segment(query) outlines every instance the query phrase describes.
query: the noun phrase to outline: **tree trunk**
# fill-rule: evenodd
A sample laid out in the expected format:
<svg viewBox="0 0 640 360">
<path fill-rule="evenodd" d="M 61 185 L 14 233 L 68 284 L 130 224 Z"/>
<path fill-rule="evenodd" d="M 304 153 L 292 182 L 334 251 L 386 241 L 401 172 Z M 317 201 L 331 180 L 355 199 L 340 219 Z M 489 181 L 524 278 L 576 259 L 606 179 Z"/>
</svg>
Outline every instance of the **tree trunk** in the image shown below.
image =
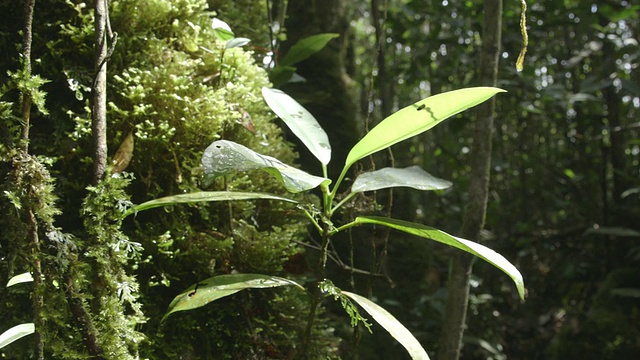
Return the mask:
<svg viewBox="0 0 640 360">
<path fill-rule="evenodd" d="M 103 176 L 106 166 L 107 153 L 106 130 L 106 100 L 107 50 L 107 34 L 106 30 L 107 18 L 107 5 L 106 0 L 95 0 L 95 78 L 93 83 L 92 122 L 92 130 L 94 142 L 94 171 L 93 176 L 94 184 L 98 183 Z"/>
<path fill-rule="evenodd" d="M 289 14 L 286 24 L 288 40 L 282 44 L 281 52 L 285 53 L 292 45 L 302 38 L 320 33 L 337 33 L 341 36 L 330 41 L 323 50 L 297 65 L 297 73 L 305 78 L 307 82 L 285 84 L 284 90 L 304 105 L 317 119 L 327 133 L 333 149 L 331 162 L 329 166 L 329 175 L 336 175 L 340 172 L 348 151 L 358 139 L 356 120 L 357 113 L 351 80 L 347 70 L 349 66 L 349 32 L 348 3 L 343 0 L 290 0 L 288 6 Z M 317 174 L 318 162 L 302 147 L 298 147 L 302 165 Z"/>
<path fill-rule="evenodd" d="M 478 106 L 476 112 L 475 129 L 473 139 L 469 194 L 469 202 L 466 206 L 461 233 L 463 237 L 471 240 L 478 241 L 485 221 L 490 174 L 491 146 L 493 126 L 493 115 L 496 102 L 492 99 Z M 466 325 L 466 317 L 469 293 L 469 278 L 472 269 L 473 257 L 463 252 L 456 251 L 453 256 L 448 283 L 448 298 L 438 358 L 442 360 L 459 359 L 462 346 L 462 338 Z M 498 64 L 501 40 L 502 14 L 502 0 L 484 0 L 484 9 L 483 42 L 480 58 L 479 71 L 480 77 L 479 82 L 486 86 L 495 86 L 497 82 Z"/>
</svg>

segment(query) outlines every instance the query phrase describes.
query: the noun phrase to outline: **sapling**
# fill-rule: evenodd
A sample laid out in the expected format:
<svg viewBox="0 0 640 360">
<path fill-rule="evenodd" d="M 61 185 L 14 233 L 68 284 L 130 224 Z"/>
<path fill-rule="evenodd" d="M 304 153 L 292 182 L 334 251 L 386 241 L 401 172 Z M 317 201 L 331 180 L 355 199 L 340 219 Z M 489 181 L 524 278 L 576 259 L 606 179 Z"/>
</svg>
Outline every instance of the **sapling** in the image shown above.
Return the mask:
<svg viewBox="0 0 640 360">
<path fill-rule="evenodd" d="M 332 236 L 353 227 L 368 224 L 388 227 L 401 232 L 442 243 L 474 255 L 488 262 L 504 272 L 514 281 L 520 298 L 524 299 L 524 284 L 520 272 L 501 255 L 483 245 L 453 236 L 435 228 L 416 223 L 386 217 L 360 216 L 345 224 L 335 224 L 332 220 L 337 211 L 359 193 L 395 187 L 410 187 L 419 190 L 437 190 L 451 187 L 451 183 L 433 176 L 416 166 L 405 168 L 385 168 L 361 174 L 355 178 L 346 196 L 337 203 L 337 192 L 351 167 L 358 161 L 402 141 L 429 130 L 441 122 L 504 91 L 490 86 L 456 90 L 432 96 L 406 107 L 387 117 L 362 138 L 349 152 L 339 177 L 334 181 L 327 176 L 327 166 L 331 160 L 331 147 L 327 135 L 314 117 L 302 106 L 285 93 L 277 89 L 263 88 L 262 93 L 269 106 L 319 161 L 322 169 L 322 175 L 313 175 L 284 163 L 275 158 L 254 151 L 239 144 L 225 140 L 214 141 L 204 152 L 202 159 L 205 187 L 216 178 L 238 172 L 259 170 L 269 172 L 291 193 L 307 192 L 319 188 L 321 195 L 321 209 L 280 195 L 226 191 L 209 191 L 176 195 L 153 200 L 133 207 L 125 215 L 155 207 L 206 201 L 231 201 L 263 199 L 290 202 L 309 220 L 321 238 L 320 256 L 315 283 L 311 287 L 311 304 L 305 332 L 302 336 L 302 346 L 295 358 L 304 358 L 310 341 L 312 325 L 322 301 L 329 297 L 339 300 L 351 318 L 352 326 L 362 321 L 369 330 L 370 324 L 359 314 L 354 301 L 404 346 L 413 359 L 428 359 L 427 353 L 411 333 L 389 313 L 374 302 L 354 293 L 340 290 L 324 277 Z M 247 288 L 261 288 L 291 285 L 304 288 L 291 280 L 262 274 L 228 274 L 212 277 L 193 285 L 178 295 L 170 305 L 164 319 L 174 312 L 192 309 Z"/>
</svg>

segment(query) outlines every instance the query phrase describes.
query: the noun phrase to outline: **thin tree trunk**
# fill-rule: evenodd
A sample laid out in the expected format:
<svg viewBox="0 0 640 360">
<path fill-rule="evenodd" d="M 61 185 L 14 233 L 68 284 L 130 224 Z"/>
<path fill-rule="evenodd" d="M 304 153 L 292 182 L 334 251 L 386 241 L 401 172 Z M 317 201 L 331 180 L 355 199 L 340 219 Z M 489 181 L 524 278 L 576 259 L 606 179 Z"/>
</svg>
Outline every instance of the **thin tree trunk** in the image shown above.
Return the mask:
<svg viewBox="0 0 640 360">
<path fill-rule="evenodd" d="M 35 0 L 27 0 L 25 3 L 25 23 L 23 39 L 23 49 L 24 65 L 27 76 L 31 76 L 31 57 L 32 35 L 32 28 L 33 16 L 35 5 Z M 30 121 L 30 112 L 32 101 L 30 94 L 26 92 L 22 94 L 22 117 L 24 124 L 21 135 L 22 145 L 25 152 L 28 152 Z"/>
<path fill-rule="evenodd" d="M 478 241 L 485 221 L 490 173 L 491 147 L 495 101 L 491 100 L 477 106 L 471 166 L 469 194 L 469 202 L 466 206 L 461 233 L 463 237 L 472 240 Z M 462 339 L 466 324 L 466 317 L 469 294 L 469 278 L 472 269 L 473 257 L 465 253 L 455 252 L 452 260 L 448 284 L 448 297 L 445 318 L 438 357 L 439 360 L 453 360 L 459 358 L 462 345 Z M 502 5 L 502 0 L 484 0 L 483 44 L 480 61 L 480 83 L 487 86 L 495 86 L 497 82 L 498 62 L 501 41 Z"/>
<path fill-rule="evenodd" d="M 92 120 L 92 130 L 94 142 L 94 170 L 93 177 L 94 183 L 98 183 L 103 176 L 106 166 L 107 160 L 106 123 L 106 86 L 107 64 L 107 34 L 106 27 L 108 14 L 107 0 L 95 0 L 95 7 L 95 69 L 96 73 L 93 85 Z"/>
<path fill-rule="evenodd" d="M 383 26 L 384 20 L 381 15 L 381 12 L 387 9 L 381 10 L 380 0 L 371 0 L 372 21 L 374 26 L 377 45 L 377 64 L 378 74 L 374 77 L 378 82 L 378 86 L 380 97 L 382 114 L 382 118 L 384 118 L 391 114 L 392 108 L 391 93 L 390 84 L 388 80 L 386 53 L 386 35 Z"/>
<path fill-rule="evenodd" d="M 44 322 L 42 315 L 43 303 L 44 305 L 42 286 L 42 271 L 40 257 L 40 244 L 38 232 L 38 225 L 36 215 L 29 204 L 25 210 L 27 218 L 29 238 L 32 253 L 30 258 L 32 268 L 34 283 L 34 293 L 32 303 L 35 329 L 34 340 L 35 354 L 37 360 L 44 360 L 44 346 L 42 334 Z M 27 76 L 31 76 L 31 60 L 32 32 L 33 18 L 35 6 L 35 0 L 27 0 L 25 3 L 25 24 L 23 36 L 23 54 L 24 66 Z M 24 123 L 21 135 L 22 149 L 25 155 L 28 156 L 29 146 L 30 114 L 32 102 L 31 96 L 27 91 L 22 94 L 21 110 L 22 114 L 22 119 Z"/>
</svg>

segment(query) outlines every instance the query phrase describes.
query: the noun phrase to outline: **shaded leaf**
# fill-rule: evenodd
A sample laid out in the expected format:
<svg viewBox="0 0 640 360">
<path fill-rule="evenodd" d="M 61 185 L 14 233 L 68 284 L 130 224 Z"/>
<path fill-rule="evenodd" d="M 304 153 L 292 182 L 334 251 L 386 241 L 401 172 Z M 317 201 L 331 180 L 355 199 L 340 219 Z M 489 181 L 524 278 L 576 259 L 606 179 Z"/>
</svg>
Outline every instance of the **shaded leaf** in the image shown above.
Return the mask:
<svg viewBox="0 0 640 360">
<path fill-rule="evenodd" d="M 640 289 L 634 288 L 613 288 L 615 289 L 611 289 L 611 295 L 623 297 L 640 298 Z"/>
<path fill-rule="evenodd" d="M 26 272 L 12 277 L 8 282 L 6 286 L 7 288 L 14 285 L 21 283 L 30 282 L 34 280 L 30 272 Z"/>
<path fill-rule="evenodd" d="M 269 73 L 269 79 L 275 88 L 285 84 L 291 80 L 294 74 L 297 69 L 296 67 L 288 66 L 284 66 L 278 65 L 272 69 Z"/>
<path fill-rule="evenodd" d="M 311 113 L 310 113 L 296 101 L 284 92 L 280 90 L 263 87 L 262 94 L 270 108 L 284 121 L 287 126 L 303 143 L 322 164 L 327 165 L 331 159 L 331 147 L 326 133 Z"/>
<path fill-rule="evenodd" d="M 485 101 L 500 92 L 505 90 L 489 87 L 476 87 L 457 90 L 432 96 L 417 102 L 400 110 L 386 118 L 368 133 L 352 148 L 347 157 L 343 173 L 357 161 L 376 152 L 428 130 L 450 117 Z"/>
<path fill-rule="evenodd" d="M 204 306 L 213 301 L 228 296 L 245 289 L 254 288 L 269 288 L 283 286 L 296 286 L 303 289 L 301 285 L 291 280 L 279 277 L 259 274 L 226 274 L 212 277 L 193 285 L 175 297 L 170 304 L 167 313 L 163 316 L 162 322 L 171 314 L 175 312 L 194 309 Z"/>
<path fill-rule="evenodd" d="M 631 195 L 636 194 L 640 194 L 640 187 L 634 187 L 636 188 L 632 188 L 628 189 L 622 193 L 620 197 L 623 198 L 625 198 Z"/>
<path fill-rule="evenodd" d="M 296 201 L 282 197 L 268 194 L 244 192 L 214 191 L 202 191 L 204 192 L 199 192 L 169 196 L 151 200 L 135 206 L 127 211 L 124 216 L 128 216 L 137 212 L 159 207 L 179 204 L 205 202 L 216 201 L 229 201 L 246 200 L 259 199 L 285 201 L 287 202 L 296 203 Z"/>
<path fill-rule="evenodd" d="M 300 40 L 290 48 L 288 52 L 281 58 L 278 64 L 284 66 L 288 66 L 293 65 L 307 58 L 323 49 L 331 39 L 339 37 L 339 34 L 333 33 L 324 33 L 307 37 Z"/>
<path fill-rule="evenodd" d="M 596 228 L 591 228 L 585 231 L 583 235 L 602 235 L 606 236 L 627 237 L 640 237 L 640 232 L 629 228 L 621 227 L 598 227 Z"/>
<path fill-rule="evenodd" d="M 370 191 L 393 187 L 409 187 L 421 190 L 439 190 L 448 188 L 452 186 L 451 182 L 446 180 L 440 179 L 433 176 L 417 166 L 400 169 L 396 168 L 385 168 L 371 172 L 364 173 L 358 176 L 354 182 L 351 189 L 352 193 Z"/>
<path fill-rule="evenodd" d="M 113 168 L 112 171 L 115 174 L 123 172 L 129 165 L 133 155 L 134 149 L 134 136 L 133 131 L 130 131 L 121 144 L 115 154 L 112 161 Z"/>
<path fill-rule="evenodd" d="M 479 257 L 493 265 L 508 275 L 514 281 L 520 297 L 524 301 L 524 294 L 525 290 L 522 276 L 515 266 L 500 254 L 489 248 L 480 244 L 450 235 L 438 229 L 419 224 L 401 220 L 381 217 L 359 217 L 355 219 L 355 223 L 360 224 L 373 224 L 385 226 L 410 234 L 429 239 L 454 247 Z"/>
<path fill-rule="evenodd" d="M 324 182 L 328 182 L 331 180 L 325 178 L 314 176 L 303 171 L 285 164 L 275 158 L 257 153 L 250 149 L 242 145 L 229 141 L 223 140 L 219 140 L 212 143 L 205 151 L 202 158 L 202 162 L 204 173 L 204 181 L 205 185 L 210 184 L 216 177 L 238 171 L 246 171 L 259 169 L 268 172 L 282 182 L 287 190 L 294 193 L 312 189 Z"/>
<path fill-rule="evenodd" d="M 25 323 L 13 327 L 9 329 L 0 335 L 0 349 L 1 349 L 19 339 L 23 337 L 31 334 L 35 332 L 35 327 L 34 323 Z"/>
<path fill-rule="evenodd" d="M 413 360 L 419 360 L 428 360 L 429 356 L 424 349 L 410 331 L 403 326 L 397 319 L 383 308 L 366 298 L 351 292 L 345 291 L 340 292 L 356 302 L 380 324 L 383 328 L 389 332 L 391 336 L 397 340 L 408 352 Z"/>
</svg>

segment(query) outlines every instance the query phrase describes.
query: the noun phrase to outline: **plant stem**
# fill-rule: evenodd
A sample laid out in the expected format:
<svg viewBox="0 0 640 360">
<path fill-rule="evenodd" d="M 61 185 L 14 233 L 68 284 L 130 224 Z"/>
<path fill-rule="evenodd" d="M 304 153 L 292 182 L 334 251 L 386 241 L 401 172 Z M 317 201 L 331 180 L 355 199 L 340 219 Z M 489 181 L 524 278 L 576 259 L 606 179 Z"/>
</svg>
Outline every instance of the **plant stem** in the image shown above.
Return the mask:
<svg viewBox="0 0 640 360">
<path fill-rule="evenodd" d="M 34 213 L 31 209 L 27 209 L 27 220 L 29 227 L 29 236 L 32 249 L 31 248 L 32 254 L 31 258 L 32 264 L 34 284 L 33 307 L 34 324 L 36 329 L 34 336 L 36 359 L 39 360 L 44 360 L 44 346 L 42 334 L 44 327 L 44 322 L 42 314 L 44 304 L 42 282 L 42 271 L 40 257 L 40 245 L 38 233 L 38 226 L 36 217 Z"/>
<path fill-rule="evenodd" d="M 321 235 L 322 235 L 322 242 L 320 258 L 318 268 L 316 272 L 316 283 L 312 291 L 311 296 L 312 296 L 310 308 L 301 348 L 296 359 L 298 358 L 307 359 L 312 335 L 312 330 L 316 317 L 318 308 L 323 299 L 323 295 L 319 288 L 319 284 L 324 280 L 325 276 L 326 264 L 328 256 L 328 250 L 330 242 L 329 225 L 326 221 L 323 224 Z"/>
</svg>

